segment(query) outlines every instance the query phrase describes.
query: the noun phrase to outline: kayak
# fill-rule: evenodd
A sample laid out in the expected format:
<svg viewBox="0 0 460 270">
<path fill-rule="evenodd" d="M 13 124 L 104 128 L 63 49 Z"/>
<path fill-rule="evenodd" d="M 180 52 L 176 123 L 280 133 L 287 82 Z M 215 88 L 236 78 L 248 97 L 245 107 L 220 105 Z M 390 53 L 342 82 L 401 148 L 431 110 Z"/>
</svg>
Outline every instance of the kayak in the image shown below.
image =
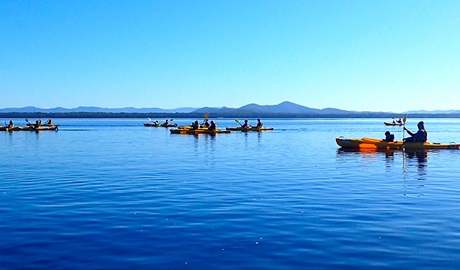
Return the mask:
<svg viewBox="0 0 460 270">
<path fill-rule="evenodd" d="M 33 131 L 34 129 L 33 127 L 29 127 L 15 126 L 11 128 L 9 128 L 5 126 L 0 126 L 0 131 Z"/>
<path fill-rule="evenodd" d="M 404 123 L 390 122 L 385 122 L 383 123 L 387 126 L 402 126 L 403 124 Z"/>
<path fill-rule="evenodd" d="M 34 130 L 38 132 L 39 131 L 46 131 L 44 130 L 48 131 L 46 130 L 52 131 L 56 131 L 58 130 L 58 126 L 56 125 L 54 126 L 41 126 L 37 128 L 31 130 Z"/>
<path fill-rule="evenodd" d="M 49 127 L 60 126 L 60 124 L 48 124 L 44 123 L 46 124 L 41 124 L 40 127 L 42 126 Z M 27 126 L 31 127 L 35 127 L 37 125 L 33 123 L 27 123 Z"/>
<path fill-rule="evenodd" d="M 143 123 L 144 126 L 149 127 L 177 127 L 177 124 L 171 124 L 165 125 L 165 124 L 149 123 Z"/>
<path fill-rule="evenodd" d="M 196 135 L 201 134 L 208 134 L 213 135 L 223 133 L 231 133 L 231 131 L 229 130 L 224 130 L 218 129 L 214 130 L 210 130 L 206 128 L 202 128 L 198 129 L 172 129 L 170 130 L 171 134 L 192 134 Z"/>
<path fill-rule="evenodd" d="M 350 139 L 339 137 L 341 138 L 336 138 L 336 143 L 343 148 L 359 148 L 382 149 L 388 149 L 392 150 L 405 149 L 415 150 L 422 149 L 460 149 L 460 144 L 451 143 L 447 144 L 436 143 L 424 142 L 426 143 L 418 142 L 407 142 L 405 143 L 400 141 L 392 142 L 387 142 L 379 139 L 371 138 L 366 137 L 357 139 Z"/>
<path fill-rule="evenodd" d="M 0 131 L 37 131 L 54 130 L 58 130 L 58 126 L 41 126 L 37 128 L 36 128 L 33 126 L 26 126 L 24 127 L 20 126 L 16 126 L 12 128 L 4 127 L 5 126 L 0 126 Z"/>
<path fill-rule="evenodd" d="M 255 127 L 245 128 L 240 126 L 238 127 L 227 127 L 226 130 L 235 131 L 244 131 L 242 132 L 251 131 L 255 131 L 259 132 L 263 131 L 274 130 L 274 128 L 270 127 L 260 127 L 262 128 Z"/>
</svg>

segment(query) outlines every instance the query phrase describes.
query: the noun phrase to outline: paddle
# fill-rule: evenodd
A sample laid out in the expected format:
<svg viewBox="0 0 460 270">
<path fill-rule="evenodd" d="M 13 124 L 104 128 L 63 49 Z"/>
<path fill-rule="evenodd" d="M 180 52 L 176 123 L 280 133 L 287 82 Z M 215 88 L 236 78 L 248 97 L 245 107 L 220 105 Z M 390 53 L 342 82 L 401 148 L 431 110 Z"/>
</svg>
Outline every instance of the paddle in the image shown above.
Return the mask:
<svg viewBox="0 0 460 270">
<path fill-rule="evenodd" d="M 402 141 L 404 141 L 405 129 L 405 125 L 407 117 L 407 114 L 405 114 L 402 121 L 403 121 L 403 136 Z"/>
<path fill-rule="evenodd" d="M 239 123 L 241 127 L 243 126 L 239 121 L 238 119 L 235 119 L 235 122 Z"/>
</svg>

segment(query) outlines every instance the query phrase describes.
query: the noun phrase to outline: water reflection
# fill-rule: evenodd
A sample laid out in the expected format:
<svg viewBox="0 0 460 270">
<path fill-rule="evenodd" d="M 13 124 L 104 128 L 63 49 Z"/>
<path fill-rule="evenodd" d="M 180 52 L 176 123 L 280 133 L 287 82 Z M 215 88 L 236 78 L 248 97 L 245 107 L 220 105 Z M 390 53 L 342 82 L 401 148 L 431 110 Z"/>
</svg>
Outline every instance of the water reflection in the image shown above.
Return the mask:
<svg viewBox="0 0 460 270">
<path fill-rule="evenodd" d="M 418 180 L 426 180 L 427 171 L 426 168 L 427 167 L 428 151 L 426 150 L 419 150 L 417 151 L 405 151 L 404 156 L 404 157 L 408 158 L 409 162 L 405 165 L 412 167 L 416 167 L 417 168 Z M 416 163 L 411 162 L 411 161 L 415 161 Z M 404 169 L 407 170 L 407 168 Z"/>
<path fill-rule="evenodd" d="M 371 157 L 375 158 L 380 157 L 385 157 L 385 164 L 389 167 L 393 167 L 395 163 L 395 158 L 402 158 L 403 177 L 405 181 L 410 178 L 410 175 L 416 171 L 417 177 L 413 177 L 418 180 L 426 180 L 427 176 L 428 152 L 432 150 L 413 150 L 409 151 L 395 150 L 383 150 L 363 148 L 354 149 L 346 148 L 340 148 L 336 151 L 338 155 L 360 155 L 364 157 Z"/>
<path fill-rule="evenodd" d="M 419 167 L 425 167 L 427 162 L 428 152 L 429 151 L 423 150 L 419 151 L 405 151 L 405 154 L 407 158 L 412 159 L 416 159 L 419 165 Z"/>
<path fill-rule="evenodd" d="M 385 157 L 393 157 L 394 155 L 395 150 L 378 149 L 368 148 L 339 148 L 337 151 L 338 154 L 355 153 L 367 154 L 372 155 L 378 155 L 385 154 Z"/>
</svg>

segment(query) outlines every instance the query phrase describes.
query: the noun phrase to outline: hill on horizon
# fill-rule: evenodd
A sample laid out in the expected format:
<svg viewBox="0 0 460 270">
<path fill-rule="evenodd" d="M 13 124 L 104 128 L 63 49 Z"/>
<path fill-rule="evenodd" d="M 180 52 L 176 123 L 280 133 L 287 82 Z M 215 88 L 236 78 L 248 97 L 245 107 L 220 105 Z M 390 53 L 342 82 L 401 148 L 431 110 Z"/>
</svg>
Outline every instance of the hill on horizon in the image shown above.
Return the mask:
<svg viewBox="0 0 460 270">
<path fill-rule="evenodd" d="M 91 106 L 80 106 L 76 108 L 67 108 L 59 107 L 46 109 L 30 106 L 18 108 L 10 108 L 0 109 L 0 113 L 32 113 L 36 112 L 45 113 L 73 113 L 84 112 L 97 113 L 101 112 L 106 113 L 217 113 L 222 114 L 239 112 L 254 113 L 279 114 L 311 114 L 350 113 L 352 112 L 333 108 L 320 109 L 312 108 L 286 101 L 276 105 L 260 105 L 253 103 L 237 108 L 222 107 L 218 108 L 209 107 L 197 108 L 188 107 L 173 109 L 151 108 L 136 108 L 132 107 L 116 108 L 106 108 Z"/>
<path fill-rule="evenodd" d="M 209 113 L 222 115 L 237 114 L 268 114 L 277 115 L 282 114 L 301 115 L 305 114 L 312 115 L 345 115 L 368 114 L 382 113 L 387 114 L 402 114 L 406 113 L 415 114 L 459 114 L 460 110 L 444 110 L 428 111 L 424 110 L 401 112 L 403 113 L 387 112 L 355 111 L 349 111 L 336 108 L 326 108 L 320 109 L 308 107 L 287 101 L 274 105 L 260 105 L 255 103 L 251 103 L 238 108 L 220 107 L 205 107 L 201 108 L 185 107 L 173 109 L 151 108 L 136 108 L 132 107 L 116 108 L 105 108 L 93 106 L 80 106 L 76 108 L 66 108 L 60 107 L 45 109 L 31 106 L 16 108 L 8 108 L 0 109 L 0 113 L 141 113 L 179 113 L 183 114 L 192 113 Z"/>
<path fill-rule="evenodd" d="M 224 107 L 218 108 L 206 107 L 195 110 L 194 113 L 211 113 L 224 114 L 240 112 L 252 113 L 261 114 L 346 114 L 357 113 L 352 111 L 347 111 L 333 108 L 317 109 L 304 106 L 289 101 L 285 101 L 276 105 L 260 105 L 253 103 L 245 105 L 236 109 L 232 108 Z"/>
</svg>

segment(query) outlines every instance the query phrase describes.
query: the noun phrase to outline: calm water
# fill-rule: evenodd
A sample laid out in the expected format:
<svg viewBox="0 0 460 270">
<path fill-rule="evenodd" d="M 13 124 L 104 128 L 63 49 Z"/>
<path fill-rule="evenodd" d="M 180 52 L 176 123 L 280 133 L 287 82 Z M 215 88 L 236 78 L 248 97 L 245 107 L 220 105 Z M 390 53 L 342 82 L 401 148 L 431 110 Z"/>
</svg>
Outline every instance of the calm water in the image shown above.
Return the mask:
<svg viewBox="0 0 460 270">
<path fill-rule="evenodd" d="M 400 127 L 384 127 L 382 119 L 274 120 L 265 118 L 264 125 L 274 127 L 275 131 L 192 136 L 170 134 L 167 128 L 143 127 L 144 119 L 55 119 L 61 126 L 59 132 L 0 132 L 2 151 L 0 159 L 0 269 L 308 269 L 338 268 L 417 269 L 458 269 L 460 265 L 460 150 L 429 151 L 424 153 L 382 152 L 365 153 L 340 151 L 334 137 L 384 137 L 385 130 L 391 130 L 399 141 L 403 135 Z M 423 119 L 431 142 L 460 142 L 460 119 Z M 233 120 L 216 119 L 220 128 L 239 125 Z M 408 119 L 407 127 L 415 132 L 418 119 Z M 178 124 L 189 124 L 194 119 L 178 119 Z M 24 121 L 17 118 L 16 122 L 19 126 Z"/>
</svg>

